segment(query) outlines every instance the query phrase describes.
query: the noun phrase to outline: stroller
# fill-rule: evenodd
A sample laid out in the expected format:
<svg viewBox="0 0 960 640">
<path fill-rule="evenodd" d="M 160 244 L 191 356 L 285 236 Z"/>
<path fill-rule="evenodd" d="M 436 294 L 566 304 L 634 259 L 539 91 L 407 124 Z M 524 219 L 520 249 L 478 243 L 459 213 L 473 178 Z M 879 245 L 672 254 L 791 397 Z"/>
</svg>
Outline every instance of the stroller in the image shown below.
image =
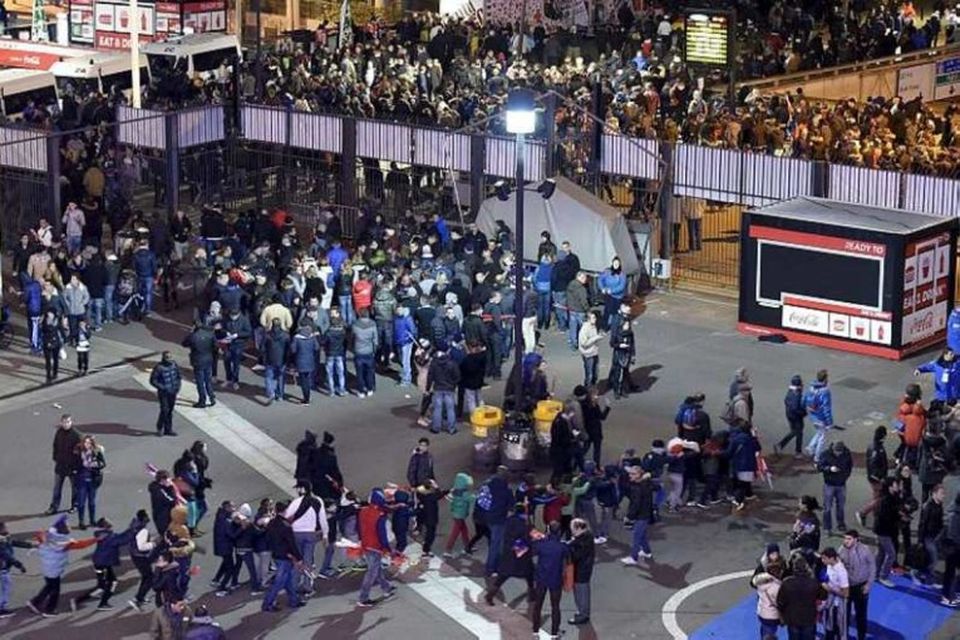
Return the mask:
<svg viewBox="0 0 960 640">
<path fill-rule="evenodd" d="M 12 324 L 10 320 L 10 312 L 9 305 L 5 303 L 0 303 L 0 350 L 5 350 L 9 348 L 13 341 L 14 334 Z"/>
<path fill-rule="evenodd" d="M 127 324 L 132 316 L 134 321 L 139 321 L 143 314 L 145 303 L 143 296 L 138 292 L 136 275 L 134 271 L 130 269 L 124 269 L 119 275 L 116 287 L 116 294 L 118 309 L 118 316 L 122 324 Z"/>
</svg>

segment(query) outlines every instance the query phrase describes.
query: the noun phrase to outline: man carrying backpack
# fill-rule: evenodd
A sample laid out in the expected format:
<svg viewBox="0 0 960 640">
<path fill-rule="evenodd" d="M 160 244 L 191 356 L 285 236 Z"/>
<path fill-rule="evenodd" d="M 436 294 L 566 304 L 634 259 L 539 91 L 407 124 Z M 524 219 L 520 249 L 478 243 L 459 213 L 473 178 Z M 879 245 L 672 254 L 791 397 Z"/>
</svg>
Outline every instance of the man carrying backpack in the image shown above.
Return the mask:
<svg viewBox="0 0 960 640">
<path fill-rule="evenodd" d="M 826 432 L 833 427 L 832 400 L 831 390 L 828 385 L 828 371 L 823 369 L 817 372 L 816 380 L 807 391 L 804 396 L 804 407 L 807 413 L 811 417 L 816 433 L 805 447 L 806 451 L 812 458 L 815 466 L 820 457 L 826 440 Z"/>
<path fill-rule="evenodd" d="M 299 480 L 296 485 L 299 496 L 290 503 L 283 515 L 292 525 L 293 533 L 305 569 L 300 580 L 300 591 L 310 593 L 313 589 L 311 576 L 315 565 L 314 553 L 319 531 L 324 540 L 328 538 L 329 526 L 323 501 L 312 494 L 312 483 L 308 480 Z"/>
</svg>

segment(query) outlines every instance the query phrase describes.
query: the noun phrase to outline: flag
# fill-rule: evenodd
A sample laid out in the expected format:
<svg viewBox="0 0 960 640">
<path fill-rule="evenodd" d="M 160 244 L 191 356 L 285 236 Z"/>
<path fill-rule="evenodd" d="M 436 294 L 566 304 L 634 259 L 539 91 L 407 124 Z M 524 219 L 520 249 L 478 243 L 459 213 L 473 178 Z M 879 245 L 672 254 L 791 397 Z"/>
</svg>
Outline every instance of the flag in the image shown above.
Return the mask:
<svg viewBox="0 0 960 640">
<path fill-rule="evenodd" d="M 44 0 L 33 0 L 31 32 L 31 40 L 44 42 L 49 41 L 49 33 L 47 28 L 44 7 Z"/>
<path fill-rule="evenodd" d="M 340 11 L 339 34 L 339 46 L 341 49 L 349 47 L 353 44 L 353 25 L 350 4 L 349 0 L 343 0 Z"/>
</svg>

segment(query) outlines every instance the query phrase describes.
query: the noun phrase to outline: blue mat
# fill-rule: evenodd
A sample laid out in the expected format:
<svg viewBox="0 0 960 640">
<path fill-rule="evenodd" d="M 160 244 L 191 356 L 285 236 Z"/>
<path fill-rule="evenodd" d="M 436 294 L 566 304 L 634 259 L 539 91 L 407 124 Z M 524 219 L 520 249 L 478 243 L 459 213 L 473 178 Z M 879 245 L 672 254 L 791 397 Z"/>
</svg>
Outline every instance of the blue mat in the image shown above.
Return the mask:
<svg viewBox="0 0 960 640">
<path fill-rule="evenodd" d="M 914 584 L 909 578 L 891 577 L 898 587 L 892 590 L 876 583 L 870 592 L 868 614 L 868 638 L 879 640 L 921 640 L 944 624 L 957 611 L 939 605 L 940 593 Z M 759 637 L 759 625 L 756 614 L 756 595 L 750 595 L 691 634 L 689 640 L 751 640 Z M 785 629 L 781 627 L 778 638 L 786 640 L 787 635 Z M 855 638 L 855 630 L 851 628 L 851 638 Z"/>
</svg>

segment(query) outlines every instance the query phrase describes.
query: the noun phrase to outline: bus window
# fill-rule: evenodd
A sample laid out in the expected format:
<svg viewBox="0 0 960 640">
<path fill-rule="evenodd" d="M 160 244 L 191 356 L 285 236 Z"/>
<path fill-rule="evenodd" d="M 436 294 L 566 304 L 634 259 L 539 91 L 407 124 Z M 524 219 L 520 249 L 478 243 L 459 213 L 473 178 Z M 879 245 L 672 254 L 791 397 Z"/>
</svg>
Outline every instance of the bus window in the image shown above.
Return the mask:
<svg viewBox="0 0 960 640">
<path fill-rule="evenodd" d="M 121 91 L 130 91 L 132 88 L 132 76 L 131 71 L 124 71 L 102 76 L 102 85 L 104 94 L 109 94 L 114 87 Z M 140 78 L 141 89 L 149 84 L 150 78 L 147 67 L 141 67 Z"/>
<path fill-rule="evenodd" d="M 12 116 L 17 115 L 23 112 L 29 102 L 33 101 L 36 106 L 55 104 L 57 99 L 55 87 L 51 86 L 4 96 L 3 97 L 5 112 L 8 116 Z"/>
<path fill-rule="evenodd" d="M 154 54 L 155 55 L 148 54 L 147 59 L 152 77 L 156 78 L 161 77 L 166 75 L 169 69 L 173 67 L 175 60 L 173 56 Z"/>
<path fill-rule="evenodd" d="M 193 55 L 193 71 L 196 73 L 202 73 L 217 70 L 226 58 L 229 66 L 235 64 L 237 56 L 237 49 L 230 47 L 199 53 Z"/>
<path fill-rule="evenodd" d="M 56 76 L 57 89 L 61 96 L 66 94 L 68 91 L 72 91 L 73 95 L 78 99 L 82 99 L 92 93 L 99 93 L 99 86 L 97 78 L 88 78 L 68 77 Z"/>
</svg>

